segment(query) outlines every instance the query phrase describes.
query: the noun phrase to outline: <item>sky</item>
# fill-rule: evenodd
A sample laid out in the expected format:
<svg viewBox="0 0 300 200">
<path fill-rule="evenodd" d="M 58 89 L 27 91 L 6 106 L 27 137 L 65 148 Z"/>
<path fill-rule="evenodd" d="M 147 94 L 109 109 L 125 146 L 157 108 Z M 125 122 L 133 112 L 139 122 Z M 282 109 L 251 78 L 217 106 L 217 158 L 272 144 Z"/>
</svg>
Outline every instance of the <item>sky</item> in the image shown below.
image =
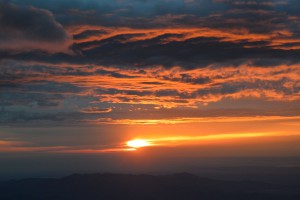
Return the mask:
<svg viewBox="0 0 300 200">
<path fill-rule="evenodd" d="M 0 177 L 26 176 L 31 173 L 49 174 L 59 172 L 89 171 L 140 172 L 182 170 L 188 171 L 199 164 L 202 158 L 219 158 L 218 162 L 227 165 L 221 158 L 254 157 L 283 158 L 300 156 L 300 33 L 300 2 L 296 0 L 71 0 L 0 0 L 0 162 L 5 163 L 1 168 Z M 294 160 L 289 158 L 289 162 L 279 162 L 279 164 L 295 165 Z"/>
</svg>

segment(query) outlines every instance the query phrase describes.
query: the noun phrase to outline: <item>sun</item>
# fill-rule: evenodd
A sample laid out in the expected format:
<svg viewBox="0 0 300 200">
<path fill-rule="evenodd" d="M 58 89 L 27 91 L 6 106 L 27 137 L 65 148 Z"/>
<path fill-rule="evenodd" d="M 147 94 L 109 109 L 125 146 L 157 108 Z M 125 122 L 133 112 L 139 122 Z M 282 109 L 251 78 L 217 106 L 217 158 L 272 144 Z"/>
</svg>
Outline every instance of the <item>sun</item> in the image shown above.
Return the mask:
<svg viewBox="0 0 300 200">
<path fill-rule="evenodd" d="M 139 148 L 148 146 L 152 145 L 146 140 L 138 139 L 134 140 L 131 140 L 126 142 L 126 145 L 133 148 Z"/>
</svg>

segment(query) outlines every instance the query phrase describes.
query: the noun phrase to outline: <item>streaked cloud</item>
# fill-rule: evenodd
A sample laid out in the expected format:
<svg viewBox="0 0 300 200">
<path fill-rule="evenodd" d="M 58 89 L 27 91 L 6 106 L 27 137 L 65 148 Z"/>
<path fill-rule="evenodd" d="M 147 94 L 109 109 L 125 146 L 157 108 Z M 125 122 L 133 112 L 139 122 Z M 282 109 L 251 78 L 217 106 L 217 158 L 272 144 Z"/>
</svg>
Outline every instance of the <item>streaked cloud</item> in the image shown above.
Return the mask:
<svg viewBox="0 0 300 200">
<path fill-rule="evenodd" d="M 284 116 L 298 116 L 298 107 L 300 87 L 299 78 L 299 65 L 281 65 L 270 67 L 263 67 L 255 66 L 251 63 L 235 66 L 225 66 L 220 68 L 217 64 L 209 67 L 188 70 L 180 67 L 167 68 L 161 67 L 156 67 L 140 69 L 136 68 L 125 69 L 91 65 L 85 65 L 55 64 L 18 62 L 12 61 L 1 61 L 2 79 L 0 83 L 1 91 L 1 123 L 22 122 L 40 120 L 60 123 L 69 122 L 73 123 L 102 120 L 106 121 L 128 119 L 136 120 L 138 118 L 153 120 L 172 118 L 211 117 Z M 219 107 L 228 100 L 237 105 L 233 108 L 228 108 L 229 104 Z M 253 103 L 247 105 L 247 101 L 257 102 L 257 106 L 253 108 Z"/>
<path fill-rule="evenodd" d="M 4 28 L 0 30 L 1 39 L 0 46 L 0 125 L 22 126 L 36 124 L 40 126 L 54 125 L 119 124 L 170 124 L 219 121 L 265 121 L 276 120 L 297 121 L 299 114 L 300 88 L 299 54 L 300 50 L 299 15 L 294 8 L 300 5 L 297 1 L 289 0 L 283 1 L 205 0 L 185 1 L 181 0 L 151 1 L 132 0 L 128 1 L 88 1 L 66 0 L 60 1 L 12 0 L 1 2 L 1 15 L 0 22 Z"/>
</svg>

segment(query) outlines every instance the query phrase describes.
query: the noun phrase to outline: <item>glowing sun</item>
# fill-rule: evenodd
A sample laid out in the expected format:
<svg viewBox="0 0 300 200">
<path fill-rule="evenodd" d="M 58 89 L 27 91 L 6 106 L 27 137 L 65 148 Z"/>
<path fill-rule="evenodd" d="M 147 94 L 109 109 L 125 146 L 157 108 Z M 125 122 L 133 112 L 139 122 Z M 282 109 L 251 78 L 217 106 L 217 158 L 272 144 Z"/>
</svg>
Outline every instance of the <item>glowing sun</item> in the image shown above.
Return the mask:
<svg viewBox="0 0 300 200">
<path fill-rule="evenodd" d="M 138 139 L 134 140 L 131 140 L 127 142 L 126 141 L 127 146 L 134 148 L 139 148 L 148 146 L 152 145 L 148 142 L 149 141 Z"/>
</svg>

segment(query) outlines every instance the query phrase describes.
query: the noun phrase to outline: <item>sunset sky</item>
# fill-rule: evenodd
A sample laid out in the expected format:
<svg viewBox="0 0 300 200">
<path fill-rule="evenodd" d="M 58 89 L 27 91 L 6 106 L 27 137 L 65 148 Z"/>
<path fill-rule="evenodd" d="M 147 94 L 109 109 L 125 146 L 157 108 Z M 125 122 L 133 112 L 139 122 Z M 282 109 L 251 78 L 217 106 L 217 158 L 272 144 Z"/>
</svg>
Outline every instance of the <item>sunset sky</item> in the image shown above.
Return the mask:
<svg viewBox="0 0 300 200">
<path fill-rule="evenodd" d="M 0 176 L 22 174 L 36 170 L 40 173 L 57 171 L 70 172 L 83 170 L 114 171 L 147 171 L 190 170 L 182 164 L 183 160 L 189 166 L 197 166 L 200 158 L 274 157 L 300 157 L 300 1 L 296 0 L 51 0 L 0 0 L 0 160 L 2 167 Z"/>
</svg>

